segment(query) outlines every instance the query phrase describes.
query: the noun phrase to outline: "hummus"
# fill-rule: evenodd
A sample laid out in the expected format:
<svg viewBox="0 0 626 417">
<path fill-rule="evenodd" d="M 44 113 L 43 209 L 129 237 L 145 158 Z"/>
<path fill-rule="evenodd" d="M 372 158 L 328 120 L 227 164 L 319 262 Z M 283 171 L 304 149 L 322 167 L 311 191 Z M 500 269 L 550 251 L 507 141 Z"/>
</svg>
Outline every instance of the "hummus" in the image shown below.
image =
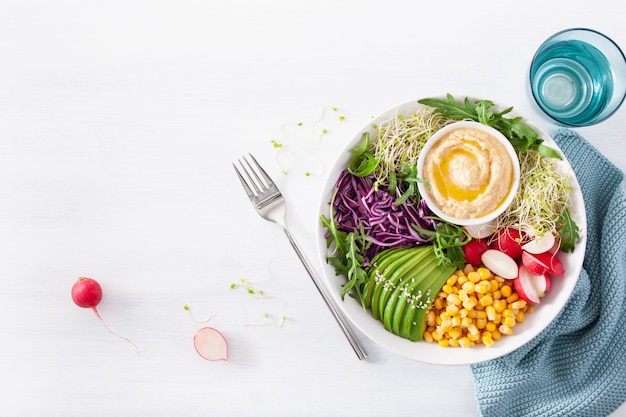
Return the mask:
<svg viewBox="0 0 626 417">
<path fill-rule="evenodd" d="M 504 145 L 495 137 L 486 132 L 473 128 L 460 128 L 451 131 L 434 144 L 425 156 L 421 177 L 430 184 L 429 192 L 431 198 L 443 213 L 458 219 L 478 218 L 493 212 L 504 202 L 514 182 L 514 173 L 513 162 Z"/>
</svg>

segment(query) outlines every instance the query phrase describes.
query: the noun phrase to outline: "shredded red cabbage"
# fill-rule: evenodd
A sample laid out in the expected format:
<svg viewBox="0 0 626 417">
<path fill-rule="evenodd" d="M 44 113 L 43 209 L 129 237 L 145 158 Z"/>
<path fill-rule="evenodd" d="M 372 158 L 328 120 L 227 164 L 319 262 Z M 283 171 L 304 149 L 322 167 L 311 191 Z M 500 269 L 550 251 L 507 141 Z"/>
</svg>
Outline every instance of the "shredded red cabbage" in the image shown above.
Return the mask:
<svg viewBox="0 0 626 417">
<path fill-rule="evenodd" d="M 339 177 L 336 184 L 337 190 L 333 206 L 335 221 L 339 230 L 350 232 L 363 230 L 367 236 L 366 238 L 371 244 L 367 251 L 363 255 L 367 263 L 378 253 L 385 249 L 418 245 L 426 243 L 429 238 L 420 234 L 413 228 L 412 224 L 427 230 L 435 230 L 436 224 L 434 220 L 425 218 L 433 215 L 422 199 L 417 205 L 411 198 L 401 205 L 394 205 L 395 197 L 382 187 L 375 187 L 373 176 L 359 177 L 355 176 L 344 170 Z"/>
</svg>

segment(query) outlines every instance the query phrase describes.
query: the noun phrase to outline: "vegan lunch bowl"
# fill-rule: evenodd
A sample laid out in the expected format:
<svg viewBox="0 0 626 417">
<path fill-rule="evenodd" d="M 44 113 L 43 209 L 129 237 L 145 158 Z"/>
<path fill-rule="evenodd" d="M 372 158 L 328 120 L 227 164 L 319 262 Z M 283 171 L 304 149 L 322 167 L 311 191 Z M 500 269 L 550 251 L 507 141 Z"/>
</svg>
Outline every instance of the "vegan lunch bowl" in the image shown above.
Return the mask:
<svg viewBox="0 0 626 417">
<path fill-rule="evenodd" d="M 374 118 L 349 141 L 330 170 L 320 201 L 317 239 L 325 284 L 346 317 L 363 333 L 388 350 L 418 361 L 437 364 L 473 364 L 500 357 L 528 343 L 553 321 L 567 301 L 578 279 L 584 257 L 586 219 L 583 199 L 576 176 L 560 149 L 547 133 L 510 108 L 486 100 L 448 95 L 403 103 Z"/>
</svg>

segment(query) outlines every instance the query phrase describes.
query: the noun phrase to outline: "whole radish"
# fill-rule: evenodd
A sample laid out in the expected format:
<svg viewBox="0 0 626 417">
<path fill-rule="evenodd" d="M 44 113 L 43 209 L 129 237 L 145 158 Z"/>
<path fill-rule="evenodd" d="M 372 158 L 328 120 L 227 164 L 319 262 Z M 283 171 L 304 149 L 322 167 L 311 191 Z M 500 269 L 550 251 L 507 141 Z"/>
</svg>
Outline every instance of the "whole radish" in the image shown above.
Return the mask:
<svg viewBox="0 0 626 417">
<path fill-rule="evenodd" d="M 137 351 L 139 351 L 138 347 L 130 340 L 112 331 L 102 319 L 97 309 L 97 306 L 100 302 L 102 298 L 102 289 L 99 283 L 95 280 L 91 278 L 79 277 L 72 287 L 71 294 L 73 300 L 76 305 L 83 308 L 91 308 L 98 319 L 106 329 L 108 331 L 113 335 L 127 341 L 134 346 Z"/>
</svg>

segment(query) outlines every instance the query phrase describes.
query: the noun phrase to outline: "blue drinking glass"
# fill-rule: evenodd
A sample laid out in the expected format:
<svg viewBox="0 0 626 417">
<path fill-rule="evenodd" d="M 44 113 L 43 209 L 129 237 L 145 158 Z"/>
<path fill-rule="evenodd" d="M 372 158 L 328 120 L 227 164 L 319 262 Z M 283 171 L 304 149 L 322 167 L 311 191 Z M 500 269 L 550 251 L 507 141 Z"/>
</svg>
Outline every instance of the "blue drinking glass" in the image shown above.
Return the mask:
<svg viewBox="0 0 626 417">
<path fill-rule="evenodd" d="M 626 58 L 618 45 L 609 38 L 594 30 L 582 28 L 574 28 L 561 31 L 548 38 L 539 48 L 532 59 L 529 72 L 531 92 L 538 106 L 550 117 L 559 124 L 576 127 L 593 125 L 607 119 L 620 107 L 626 96 Z"/>
</svg>

